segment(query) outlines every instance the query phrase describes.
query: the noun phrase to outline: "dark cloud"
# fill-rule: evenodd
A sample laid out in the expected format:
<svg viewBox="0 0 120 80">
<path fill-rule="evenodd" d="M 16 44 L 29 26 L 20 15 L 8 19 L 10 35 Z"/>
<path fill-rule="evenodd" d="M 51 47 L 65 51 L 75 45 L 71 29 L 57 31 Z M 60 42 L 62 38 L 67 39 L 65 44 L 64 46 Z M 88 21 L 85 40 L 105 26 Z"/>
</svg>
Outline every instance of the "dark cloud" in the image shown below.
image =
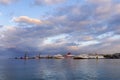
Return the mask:
<svg viewBox="0 0 120 80">
<path fill-rule="evenodd" d="M 0 25 L 0 28 L 4 27 L 2 26 L 4 25 Z"/>
</svg>

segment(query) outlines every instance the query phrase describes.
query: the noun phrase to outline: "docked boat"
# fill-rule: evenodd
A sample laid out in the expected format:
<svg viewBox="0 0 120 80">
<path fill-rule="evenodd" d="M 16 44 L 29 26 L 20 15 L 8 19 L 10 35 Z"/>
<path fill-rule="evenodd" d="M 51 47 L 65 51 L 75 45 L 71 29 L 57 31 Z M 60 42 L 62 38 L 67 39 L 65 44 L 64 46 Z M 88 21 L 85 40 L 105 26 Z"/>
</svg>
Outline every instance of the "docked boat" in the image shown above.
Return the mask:
<svg viewBox="0 0 120 80">
<path fill-rule="evenodd" d="M 64 55 L 65 58 L 73 58 L 75 56 L 70 53 L 66 53 L 68 54 Z"/>
<path fill-rule="evenodd" d="M 86 59 L 90 58 L 86 55 L 77 55 L 79 56 L 74 56 L 73 59 Z"/>
<path fill-rule="evenodd" d="M 56 54 L 58 55 L 54 55 L 53 58 L 56 59 L 64 59 L 64 57 L 60 54 Z"/>
</svg>

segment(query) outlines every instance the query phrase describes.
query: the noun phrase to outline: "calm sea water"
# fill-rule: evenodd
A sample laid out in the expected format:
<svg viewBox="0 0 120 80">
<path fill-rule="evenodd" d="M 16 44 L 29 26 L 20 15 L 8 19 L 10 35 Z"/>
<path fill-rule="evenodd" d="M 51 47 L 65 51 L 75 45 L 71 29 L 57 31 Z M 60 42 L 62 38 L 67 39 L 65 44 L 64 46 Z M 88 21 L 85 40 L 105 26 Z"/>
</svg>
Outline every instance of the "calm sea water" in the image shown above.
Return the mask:
<svg viewBox="0 0 120 80">
<path fill-rule="evenodd" d="M 60 60 L 53 59 L 49 59 L 31 60 L 20 60 L 9 59 L 5 60 L 0 60 L 0 80 L 120 80 L 120 60 L 114 59 L 110 59 L 92 60 L 82 60 L 64 59 L 58 59 Z"/>
</svg>

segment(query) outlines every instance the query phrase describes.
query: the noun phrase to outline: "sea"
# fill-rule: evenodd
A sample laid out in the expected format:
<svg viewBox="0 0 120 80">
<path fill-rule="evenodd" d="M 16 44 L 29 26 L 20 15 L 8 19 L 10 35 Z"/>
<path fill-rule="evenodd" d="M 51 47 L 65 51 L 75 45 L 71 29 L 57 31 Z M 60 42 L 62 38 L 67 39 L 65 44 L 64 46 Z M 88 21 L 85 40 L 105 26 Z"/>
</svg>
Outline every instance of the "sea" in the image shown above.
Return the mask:
<svg viewBox="0 0 120 80">
<path fill-rule="evenodd" d="M 0 59 L 0 80 L 120 80 L 120 59 L 81 59 L 77 60 L 71 59 L 41 59 L 29 60 L 5 59 Z"/>
</svg>

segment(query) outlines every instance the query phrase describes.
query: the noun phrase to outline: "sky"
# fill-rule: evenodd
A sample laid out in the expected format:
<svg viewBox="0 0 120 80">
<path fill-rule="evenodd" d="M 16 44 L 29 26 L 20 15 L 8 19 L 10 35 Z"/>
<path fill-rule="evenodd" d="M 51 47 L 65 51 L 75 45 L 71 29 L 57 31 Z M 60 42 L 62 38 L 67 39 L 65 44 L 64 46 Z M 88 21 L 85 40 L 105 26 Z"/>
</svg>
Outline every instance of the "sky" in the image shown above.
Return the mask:
<svg viewBox="0 0 120 80">
<path fill-rule="evenodd" d="M 45 54 L 57 54 L 59 53 L 64 54 L 68 52 L 70 52 L 74 54 L 89 53 L 101 53 L 99 54 L 119 53 L 120 51 L 120 1 L 118 0 L 0 0 L 0 48 L 1 56 L 5 54 L 2 52 L 7 52 L 9 53 L 26 51 L 33 52 L 37 51 L 42 53 Z"/>
</svg>

